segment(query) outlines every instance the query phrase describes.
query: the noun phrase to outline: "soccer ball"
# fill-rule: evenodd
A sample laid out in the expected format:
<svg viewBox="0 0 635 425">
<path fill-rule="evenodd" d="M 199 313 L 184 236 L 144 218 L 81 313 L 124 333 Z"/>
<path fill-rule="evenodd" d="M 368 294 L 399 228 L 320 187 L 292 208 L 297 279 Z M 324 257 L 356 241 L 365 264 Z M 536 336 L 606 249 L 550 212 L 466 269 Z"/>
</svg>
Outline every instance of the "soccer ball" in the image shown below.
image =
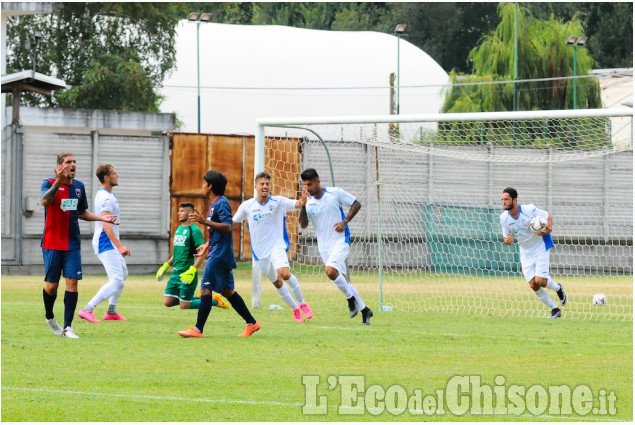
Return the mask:
<svg viewBox="0 0 635 425">
<path fill-rule="evenodd" d="M 547 219 L 544 219 L 546 218 L 540 216 L 536 216 L 531 219 L 530 224 L 529 226 L 532 231 L 536 233 L 546 228 L 548 224 Z"/>
<path fill-rule="evenodd" d="M 593 304 L 597 306 L 604 306 L 607 302 L 606 296 L 602 293 L 598 293 L 593 296 Z"/>
</svg>

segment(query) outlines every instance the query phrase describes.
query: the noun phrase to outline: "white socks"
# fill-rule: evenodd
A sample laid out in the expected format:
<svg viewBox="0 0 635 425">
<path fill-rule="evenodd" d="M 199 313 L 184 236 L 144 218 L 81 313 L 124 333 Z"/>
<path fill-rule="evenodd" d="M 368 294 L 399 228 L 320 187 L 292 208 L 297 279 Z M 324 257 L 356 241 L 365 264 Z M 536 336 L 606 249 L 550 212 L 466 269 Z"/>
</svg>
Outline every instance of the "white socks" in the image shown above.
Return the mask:
<svg viewBox="0 0 635 425">
<path fill-rule="evenodd" d="M 288 286 L 294 297 L 298 305 L 299 304 L 303 304 L 304 302 L 303 295 L 298 281 L 296 277 L 292 274 L 291 274 L 289 279 L 286 281 Z"/>
<path fill-rule="evenodd" d="M 535 291 L 536 296 L 546 305 L 551 309 L 557 308 L 555 303 L 543 288 L 541 288 L 537 291 Z"/>
<path fill-rule="evenodd" d="M 561 286 L 553 280 L 550 277 L 547 281 L 546 287 L 551 290 L 556 291 L 560 290 Z"/>
<path fill-rule="evenodd" d="M 362 300 L 357 291 L 353 286 L 349 284 L 350 287 L 353 295 L 356 301 L 358 309 L 361 311 L 362 310 L 366 307 L 364 302 Z"/>
<path fill-rule="evenodd" d="M 352 287 L 347 281 L 342 274 L 338 274 L 340 275 L 334 280 L 333 281 L 340 291 L 345 295 L 347 299 L 354 295 L 353 294 L 351 290 Z"/>
<path fill-rule="evenodd" d="M 100 303 L 106 299 L 111 297 L 110 304 L 115 305 L 117 304 L 118 300 L 122 293 L 124 285 L 124 281 L 110 281 L 102 286 L 97 293 L 86 305 L 92 307 L 91 311 Z M 86 309 L 83 310 L 87 311 Z"/>
<path fill-rule="evenodd" d="M 281 299 L 291 308 L 295 310 L 298 306 L 294 300 L 293 299 L 290 293 L 288 288 L 283 284 L 280 288 L 275 288 L 278 293 Z"/>
</svg>

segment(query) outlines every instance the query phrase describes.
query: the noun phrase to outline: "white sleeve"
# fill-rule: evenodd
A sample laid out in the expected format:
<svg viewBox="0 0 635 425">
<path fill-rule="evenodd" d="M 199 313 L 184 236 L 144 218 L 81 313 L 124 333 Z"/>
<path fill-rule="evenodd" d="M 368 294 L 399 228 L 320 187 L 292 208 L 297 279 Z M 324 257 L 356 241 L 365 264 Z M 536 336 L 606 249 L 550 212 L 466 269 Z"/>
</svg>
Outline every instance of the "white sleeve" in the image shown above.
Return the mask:
<svg viewBox="0 0 635 425">
<path fill-rule="evenodd" d="M 502 230 L 503 237 L 506 237 L 510 235 L 509 229 L 505 222 L 505 213 L 503 213 L 500 218 L 500 222 Z"/>
<path fill-rule="evenodd" d="M 296 207 L 296 203 L 297 201 L 290 198 L 282 197 L 281 201 L 283 206 L 284 206 L 285 211 L 293 211 L 297 209 Z"/>
<path fill-rule="evenodd" d="M 548 211 L 543 210 L 536 208 L 535 207 L 534 214 L 536 216 L 540 216 L 546 218 L 544 219 L 548 218 L 549 213 L 548 212 Z"/>
<path fill-rule="evenodd" d="M 104 191 L 99 191 L 96 198 L 96 208 L 99 212 L 99 215 L 101 215 L 105 212 L 113 213 L 115 211 L 114 200 L 112 196 L 109 196 L 108 192 Z"/>
<path fill-rule="evenodd" d="M 242 203 L 238 208 L 235 215 L 233 216 L 232 221 L 238 223 L 242 222 L 246 217 L 244 205 L 244 203 Z"/>
<path fill-rule="evenodd" d="M 334 188 L 338 199 L 340 203 L 341 204 L 346 206 L 349 207 L 353 204 L 356 199 L 354 196 L 348 193 L 340 188 Z"/>
</svg>

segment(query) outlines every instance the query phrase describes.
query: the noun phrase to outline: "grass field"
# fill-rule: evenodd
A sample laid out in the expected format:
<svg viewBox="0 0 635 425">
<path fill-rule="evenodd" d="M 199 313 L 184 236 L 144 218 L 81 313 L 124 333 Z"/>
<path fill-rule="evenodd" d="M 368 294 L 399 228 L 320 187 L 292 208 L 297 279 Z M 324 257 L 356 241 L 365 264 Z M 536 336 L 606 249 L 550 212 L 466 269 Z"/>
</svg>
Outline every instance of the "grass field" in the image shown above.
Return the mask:
<svg viewBox="0 0 635 425">
<path fill-rule="evenodd" d="M 196 311 L 165 308 L 162 304 L 163 282 L 156 282 L 151 275 L 134 275 L 129 277 L 118 309 L 128 322 L 92 324 L 76 318 L 73 325 L 80 339 L 70 340 L 52 336 L 44 321 L 41 276 L 2 276 L 2 421 L 198 421 L 633 421 L 633 322 L 628 320 L 564 319 L 551 321 L 541 317 L 508 317 L 484 314 L 391 311 L 379 312 L 373 299 L 367 301 L 376 311 L 370 327 L 360 326 L 361 318 L 349 319 L 342 296 L 328 290 L 333 307 L 322 301 L 314 305 L 315 318 L 302 324 L 294 323 L 289 310 L 252 310 L 263 329 L 249 338 L 236 338 L 245 325 L 235 311 L 213 309 L 202 339 L 182 339 L 175 332 L 195 323 Z M 84 305 L 104 282 L 106 276 L 90 276 L 81 281 L 78 308 Z M 551 397 L 550 386 L 572 389 L 574 409 L 555 409 L 563 404 Z M 237 289 L 250 304 L 250 270 L 237 271 Z M 263 306 L 282 303 L 269 284 L 263 288 Z M 317 286 L 306 285 L 305 296 L 326 299 Z M 56 317 L 62 322 L 63 304 L 61 294 L 56 304 Z M 452 406 L 458 395 L 466 398 L 470 405 Z M 522 404 L 511 390 L 525 390 Z M 424 404 L 403 405 L 403 401 L 425 399 Z M 429 406 L 441 394 L 442 408 Z M 453 385 L 471 378 L 471 387 Z M 104 315 L 104 302 L 96 310 L 96 316 Z M 590 389 L 591 404 L 586 403 L 585 387 Z M 494 403 L 488 402 L 488 390 L 492 389 Z M 496 414 L 487 413 L 492 403 Z M 494 404 L 501 394 L 503 403 Z M 611 405 L 617 412 L 608 415 Z"/>
</svg>

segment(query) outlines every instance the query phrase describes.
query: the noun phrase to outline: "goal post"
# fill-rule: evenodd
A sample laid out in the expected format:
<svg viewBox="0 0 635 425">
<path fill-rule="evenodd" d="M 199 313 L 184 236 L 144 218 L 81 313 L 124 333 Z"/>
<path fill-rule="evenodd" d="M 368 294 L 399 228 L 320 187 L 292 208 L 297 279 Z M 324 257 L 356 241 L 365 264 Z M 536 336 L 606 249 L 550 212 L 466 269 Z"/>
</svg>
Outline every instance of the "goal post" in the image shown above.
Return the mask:
<svg viewBox="0 0 635 425">
<path fill-rule="evenodd" d="M 317 169 L 323 186 L 339 186 L 356 197 L 363 207 L 351 223 L 351 252 L 348 259 L 349 276 L 368 304 L 385 310 L 430 311 L 457 311 L 505 315 L 544 316 L 546 307 L 532 293 L 521 274 L 516 243 L 509 247 L 503 243 L 499 221 L 501 189 L 511 185 L 519 190 L 519 204 L 532 203 L 553 213 L 555 246 L 551 255 L 551 272 L 553 279 L 564 284 L 570 300 L 564 311 L 566 317 L 601 317 L 632 320 L 632 268 L 633 210 L 632 109 L 615 109 L 375 116 L 270 118 L 257 120 L 254 173 L 265 170 L 272 175 L 272 193 L 297 199 L 301 190 L 300 172 L 309 167 Z M 332 308 L 345 308 L 333 285 L 325 275 L 312 226 L 302 230 L 297 222 L 297 213 L 290 213 L 287 222 L 291 242 L 290 263 L 310 304 Z M 279 302 L 258 270 L 254 272 L 252 305 L 261 306 L 261 296 L 275 304 Z M 590 302 L 597 291 L 607 294 L 608 305 L 597 308 Z"/>
</svg>

